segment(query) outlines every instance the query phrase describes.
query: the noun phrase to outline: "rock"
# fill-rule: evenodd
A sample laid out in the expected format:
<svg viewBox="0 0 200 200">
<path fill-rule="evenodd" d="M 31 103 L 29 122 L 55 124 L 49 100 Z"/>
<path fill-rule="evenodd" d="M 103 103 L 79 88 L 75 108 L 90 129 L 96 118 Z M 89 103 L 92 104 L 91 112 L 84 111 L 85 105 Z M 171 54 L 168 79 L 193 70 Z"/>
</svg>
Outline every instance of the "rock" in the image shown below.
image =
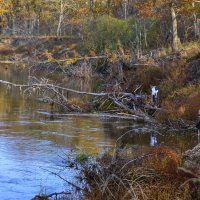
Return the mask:
<svg viewBox="0 0 200 200">
<path fill-rule="evenodd" d="M 194 149 L 189 150 L 184 153 L 184 157 L 183 157 L 185 162 L 184 163 L 184 167 L 185 167 L 191 170 L 197 174 L 200 175 L 200 144 L 198 144 L 198 145 L 193 148 Z"/>
</svg>

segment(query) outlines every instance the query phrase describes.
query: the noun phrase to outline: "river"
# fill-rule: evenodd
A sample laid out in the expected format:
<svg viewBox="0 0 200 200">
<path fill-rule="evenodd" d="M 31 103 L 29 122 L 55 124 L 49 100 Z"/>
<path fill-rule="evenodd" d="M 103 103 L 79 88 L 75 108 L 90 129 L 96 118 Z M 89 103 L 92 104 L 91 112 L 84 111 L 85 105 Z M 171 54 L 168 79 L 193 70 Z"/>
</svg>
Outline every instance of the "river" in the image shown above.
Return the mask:
<svg viewBox="0 0 200 200">
<path fill-rule="evenodd" d="M 94 155 L 105 152 L 113 147 L 117 138 L 128 130 L 135 129 L 135 132 L 124 139 L 124 142 L 139 145 L 143 145 L 148 146 L 152 145 L 152 135 L 144 128 L 144 124 L 137 124 L 133 121 L 107 117 L 103 115 L 87 117 L 88 116 L 66 116 L 60 115 L 56 110 L 52 113 L 48 104 L 37 101 L 37 97 L 33 95 L 29 97 L 21 95 L 20 90 L 15 88 L 9 88 L 4 85 L 0 85 L 0 163 L 1 167 L 0 172 L 0 200 L 29 200 L 39 193 L 49 193 L 65 191 L 72 191 L 71 187 L 56 176 L 50 172 L 57 173 L 72 182 L 77 183 L 75 178 L 78 174 L 78 170 L 66 168 L 67 162 L 74 159 L 77 154 L 81 152 L 85 152 Z M 185 150 L 196 145 L 198 142 L 196 133 L 176 133 L 172 134 L 156 134 L 156 140 L 158 144 L 162 143 L 181 151 Z M 14 67 L 1 66 L 0 79 L 10 81 L 17 83 L 26 83 L 28 74 Z M 93 83 L 90 83 L 78 80 L 66 80 L 67 86 L 76 89 L 94 91 Z"/>
</svg>

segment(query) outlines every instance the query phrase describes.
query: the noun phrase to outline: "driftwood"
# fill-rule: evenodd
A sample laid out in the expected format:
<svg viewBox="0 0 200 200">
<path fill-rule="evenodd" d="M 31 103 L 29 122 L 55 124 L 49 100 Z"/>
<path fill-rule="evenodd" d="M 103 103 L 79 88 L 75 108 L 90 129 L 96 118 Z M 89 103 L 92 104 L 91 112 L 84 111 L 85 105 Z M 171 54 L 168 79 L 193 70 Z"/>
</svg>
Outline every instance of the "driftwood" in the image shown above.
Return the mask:
<svg viewBox="0 0 200 200">
<path fill-rule="evenodd" d="M 46 200 L 55 196 L 56 200 L 59 195 L 68 195 L 72 193 L 70 192 L 62 192 L 56 193 L 57 192 L 47 195 L 37 195 L 31 200 Z"/>
<path fill-rule="evenodd" d="M 8 81 L 0 80 L 0 83 L 7 85 L 8 85 L 20 88 L 20 89 L 27 88 L 51 88 L 60 89 L 65 91 L 74 93 L 82 95 L 96 96 L 101 97 L 112 95 L 116 94 L 112 92 L 108 93 L 103 92 L 99 93 L 88 92 L 84 92 L 76 90 L 71 89 L 64 87 L 52 84 L 46 83 L 39 83 L 23 84 L 19 84 L 13 83 Z M 131 93 L 119 92 L 118 95 L 123 95 L 130 96 L 134 97 L 135 96 Z"/>
<path fill-rule="evenodd" d="M 118 98 L 109 96 L 109 97 L 115 104 L 116 105 L 121 108 L 129 112 L 130 113 L 135 115 L 139 117 L 144 119 L 144 121 L 154 122 L 155 124 L 156 120 L 155 120 L 151 117 L 149 116 L 145 113 L 140 110 L 136 109 L 136 107 L 134 104 L 133 107 L 132 109 L 128 107 L 128 106 L 124 104 L 120 101 L 119 100 Z M 135 97 L 134 100 L 136 100 Z M 133 102 L 131 103 L 135 104 Z"/>
<path fill-rule="evenodd" d="M 105 118 L 113 118 L 124 119 L 138 121 L 136 120 L 141 121 L 143 120 L 143 118 L 136 115 L 131 114 L 119 113 L 114 114 L 104 113 L 100 112 L 102 113 L 76 113 L 60 114 L 50 114 L 52 113 L 38 111 L 39 114 L 49 116 L 60 117 L 68 116 L 69 118 L 70 116 L 77 117 L 85 117 L 90 118 L 94 117 Z"/>
<path fill-rule="evenodd" d="M 71 89 L 50 83 L 48 79 L 42 79 L 41 82 L 36 82 L 39 80 L 35 79 L 31 82 L 27 84 L 19 84 L 13 83 L 8 81 L 0 80 L 0 83 L 4 84 L 8 86 L 19 87 L 21 92 L 23 90 L 24 93 L 28 92 L 26 91 L 38 90 L 43 92 L 44 99 L 46 99 L 49 103 L 53 103 L 61 106 L 65 108 L 69 111 L 82 111 L 79 107 L 71 105 L 70 104 L 67 97 L 69 92 L 75 94 L 95 97 L 101 100 L 103 98 L 109 99 L 111 101 L 119 108 L 123 110 L 136 116 L 135 119 L 142 119 L 149 122 L 155 123 L 156 121 L 146 113 L 144 112 L 140 109 L 138 109 L 144 105 L 140 105 L 140 100 L 142 97 L 131 93 L 121 92 L 102 92 L 98 93 L 79 91 Z M 50 95 L 46 94 L 46 90 L 49 94 L 50 91 L 55 96 L 50 98 Z"/>
</svg>

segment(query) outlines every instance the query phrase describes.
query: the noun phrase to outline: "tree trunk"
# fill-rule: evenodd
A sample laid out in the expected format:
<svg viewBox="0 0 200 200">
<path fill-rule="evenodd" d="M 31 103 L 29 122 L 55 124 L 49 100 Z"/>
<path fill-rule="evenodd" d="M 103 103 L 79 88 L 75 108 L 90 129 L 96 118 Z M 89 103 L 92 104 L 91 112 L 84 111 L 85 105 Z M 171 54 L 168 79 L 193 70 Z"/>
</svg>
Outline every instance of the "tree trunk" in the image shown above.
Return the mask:
<svg viewBox="0 0 200 200">
<path fill-rule="evenodd" d="M 146 49 L 148 47 L 147 38 L 147 32 L 145 24 L 144 25 L 144 45 Z"/>
<path fill-rule="evenodd" d="M 200 33 L 197 19 L 197 16 L 194 10 L 193 14 L 194 24 L 194 28 L 195 38 L 200 38 Z M 195 2 L 192 2 L 192 7 L 195 8 Z"/>
<path fill-rule="evenodd" d="M 89 0 L 89 6 L 91 13 L 93 11 L 94 1 L 95 0 Z"/>
<path fill-rule="evenodd" d="M 176 13 L 174 8 L 172 4 L 171 8 L 172 24 L 172 50 L 174 51 L 178 51 L 180 46 L 180 40 L 178 36 L 177 24 Z"/>
<path fill-rule="evenodd" d="M 63 19 L 63 13 L 64 9 L 63 0 L 60 0 L 60 12 L 59 21 L 57 29 L 57 36 L 60 36 L 61 34 L 61 26 Z"/>
<path fill-rule="evenodd" d="M 124 0 L 124 17 L 126 21 L 127 18 L 127 0 Z"/>
</svg>

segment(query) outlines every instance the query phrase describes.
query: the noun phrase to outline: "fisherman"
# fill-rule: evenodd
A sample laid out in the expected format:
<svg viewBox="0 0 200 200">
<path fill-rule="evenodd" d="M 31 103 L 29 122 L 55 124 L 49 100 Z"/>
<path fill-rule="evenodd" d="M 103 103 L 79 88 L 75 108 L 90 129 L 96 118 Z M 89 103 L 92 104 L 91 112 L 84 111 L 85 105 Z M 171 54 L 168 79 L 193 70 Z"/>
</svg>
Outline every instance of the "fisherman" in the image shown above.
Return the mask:
<svg viewBox="0 0 200 200">
<path fill-rule="evenodd" d="M 157 98 L 158 92 L 158 87 L 156 86 L 152 86 L 151 89 L 151 93 L 152 99 L 153 107 L 156 106 L 157 106 L 158 100 L 158 96 Z"/>
</svg>

